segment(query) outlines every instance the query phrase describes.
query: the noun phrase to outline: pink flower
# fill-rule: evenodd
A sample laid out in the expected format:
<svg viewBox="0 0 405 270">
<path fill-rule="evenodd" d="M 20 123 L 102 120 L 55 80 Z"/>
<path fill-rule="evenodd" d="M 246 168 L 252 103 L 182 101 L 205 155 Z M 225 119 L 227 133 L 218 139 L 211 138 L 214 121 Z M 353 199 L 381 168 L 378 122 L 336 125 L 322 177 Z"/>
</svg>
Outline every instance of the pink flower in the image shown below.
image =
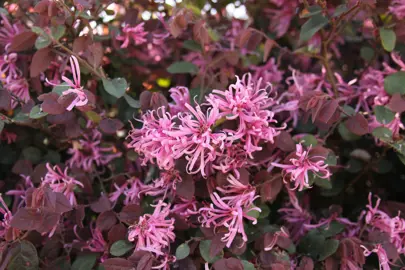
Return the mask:
<svg viewBox="0 0 405 270">
<path fill-rule="evenodd" d="M 378 127 L 385 127 L 392 131 L 392 139 L 395 140 L 400 138 L 401 137 L 400 132 L 400 130 L 404 130 L 405 128 L 401 121 L 399 113 L 396 113 L 394 118 L 390 123 L 386 124 L 381 124 L 381 123 L 377 121 L 376 116 L 372 115 L 371 118 L 371 120 L 369 124 L 370 130 L 373 130 Z"/>
<path fill-rule="evenodd" d="M 25 78 L 21 78 L 13 79 L 9 77 L 4 83 L 4 88 L 24 102 L 28 102 L 30 99 L 29 89 L 29 85 L 26 79 Z M 12 108 L 13 108 L 17 107 L 18 103 L 15 99 L 12 99 Z"/>
<path fill-rule="evenodd" d="M 8 144 L 14 143 L 17 139 L 17 134 L 15 134 L 15 133 L 4 130 L 0 133 L 0 140 L 5 141 L 7 141 L 7 145 Z"/>
<path fill-rule="evenodd" d="M 384 212 L 378 209 L 381 200 L 378 198 L 375 207 L 372 206 L 372 195 L 370 192 L 368 197 L 369 203 L 367 206 L 368 210 L 365 217 L 365 222 L 373 228 L 386 233 L 390 236 L 390 242 L 394 244 L 397 249 L 399 253 L 405 253 L 405 219 L 400 218 L 399 213 L 397 217 L 392 218 Z"/>
<path fill-rule="evenodd" d="M 377 244 L 374 249 L 370 250 L 368 250 L 365 246 L 361 245 L 361 246 L 364 250 L 364 255 L 367 257 L 373 253 L 373 252 L 377 254 L 379 261 L 380 270 L 389 270 L 392 268 L 389 266 L 389 262 L 388 257 L 385 250 L 384 249 L 381 244 Z"/>
<path fill-rule="evenodd" d="M 278 167 L 283 169 L 284 179 L 285 183 L 286 176 L 290 175 L 290 182 L 294 182 L 294 189 L 301 191 L 305 188 L 311 188 L 309 181 L 309 177 L 308 173 L 311 172 L 323 179 L 327 179 L 332 175 L 327 168 L 329 166 L 324 162 L 325 158 L 320 156 L 309 156 L 312 147 L 310 146 L 308 150 L 304 151 L 303 147 L 300 143 L 296 145 L 296 150 L 295 157 L 290 158 L 289 160 L 291 164 L 272 163 L 273 166 Z"/>
<path fill-rule="evenodd" d="M 0 60 L 0 79 L 2 82 L 6 82 L 9 80 L 14 80 L 18 78 L 22 75 L 21 71 L 18 68 L 16 64 L 18 56 L 16 53 L 11 53 L 9 54 L 5 54 Z"/>
<path fill-rule="evenodd" d="M 1 239 L 5 239 L 7 241 L 13 241 L 18 238 L 20 234 L 20 230 L 12 228 L 11 225 L 11 221 L 13 217 L 13 216 L 7 205 L 4 201 L 0 193 L 0 212 L 3 216 L 3 220 L 0 221 L 0 237 Z"/>
<path fill-rule="evenodd" d="M 265 9 L 268 14 L 270 18 L 271 23 L 269 25 L 269 30 L 276 33 L 276 36 L 279 37 L 283 36 L 286 33 L 290 26 L 291 21 L 295 15 L 298 2 L 298 1 L 293 0 L 295 1 L 288 1 L 284 5 L 280 6 L 280 9 Z"/>
<path fill-rule="evenodd" d="M 174 219 L 168 219 L 168 215 L 170 214 L 170 204 L 167 204 L 160 200 L 157 205 L 153 206 L 155 207 L 153 214 L 146 214 L 140 217 L 137 223 L 129 227 L 128 240 L 132 242 L 137 239 L 135 250 L 142 250 L 153 249 L 153 252 L 159 255 L 163 255 L 162 249 L 167 247 L 175 240 L 174 227 Z"/>
<path fill-rule="evenodd" d="M 81 182 L 77 180 L 72 177 L 68 176 L 68 170 L 67 166 L 63 172 L 56 164 L 53 168 L 48 162 L 46 165 L 48 171 L 43 180 L 41 185 L 49 185 L 51 189 L 55 192 L 63 193 L 67 197 L 70 202 L 72 206 L 76 206 L 77 204 L 76 198 L 74 192 L 77 187 L 83 188 L 85 186 Z"/>
<path fill-rule="evenodd" d="M 243 145 L 239 143 L 239 144 L 226 145 L 222 155 L 217 158 L 212 166 L 215 169 L 223 172 L 224 173 L 233 172 L 239 178 L 239 173 L 238 169 L 239 169 L 248 164 L 248 155 L 244 149 L 243 150 Z"/>
<path fill-rule="evenodd" d="M 283 226 L 279 229 L 281 230 L 276 232 L 273 234 L 273 237 L 270 243 L 266 246 L 264 248 L 265 251 L 269 251 L 273 249 L 277 242 L 279 237 L 281 236 L 282 237 L 289 238 L 290 235 L 289 234 L 288 230 L 284 227 Z"/>
<path fill-rule="evenodd" d="M 397 17 L 397 19 L 401 20 L 405 18 L 405 1 L 403 0 L 392 0 L 389 7 L 389 11 Z"/>
<path fill-rule="evenodd" d="M 147 187 L 147 185 L 143 184 L 139 179 L 134 177 L 135 178 L 128 179 L 120 188 L 117 184 L 113 184 L 117 191 L 112 192 L 109 197 L 110 201 L 115 202 L 117 201 L 119 197 L 123 194 L 125 196 L 124 203 L 125 205 L 134 204 L 139 204 L 141 200 L 141 195 Z"/>
<path fill-rule="evenodd" d="M 11 24 L 8 19 L 6 15 L 2 14 L 0 14 L 2 21 L 2 26 L 4 26 L 0 28 L 0 44 L 3 45 L 5 49 L 7 49 L 11 43 L 14 37 L 22 31 L 21 25 L 17 24 Z"/>
<path fill-rule="evenodd" d="M 26 190 L 30 188 L 34 187 L 34 185 L 31 180 L 31 176 L 20 175 L 23 180 L 24 180 L 23 183 L 18 183 L 15 187 L 15 189 L 7 191 L 5 195 L 9 195 L 14 196 L 14 201 L 13 210 L 22 206 L 25 200 L 25 198 Z"/>
<path fill-rule="evenodd" d="M 143 127 L 140 129 L 133 128 L 129 133 L 127 139 L 130 138 L 131 140 L 128 145 L 128 148 L 133 148 L 136 152 L 140 153 L 143 158 L 143 166 L 148 162 L 156 162 L 159 167 L 166 170 L 169 170 L 173 168 L 175 159 L 171 150 L 172 144 L 172 138 L 166 133 L 173 129 L 175 124 L 173 120 L 176 119 L 172 115 L 165 111 L 165 107 L 162 107 L 157 110 L 148 112 L 142 116 Z"/>
<path fill-rule="evenodd" d="M 174 196 L 176 191 L 176 184 L 183 181 L 178 170 L 172 169 L 173 170 L 161 172 L 159 178 L 154 180 L 152 184 L 148 186 L 146 186 L 142 192 L 143 193 L 150 196 L 157 197 L 162 195 L 164 200 L 168 194 Z"/>
<path fill-rule="evenodd" d="M 226 135 L 222 133 L 217 133 L 213 132 L 213 127 L 219 118 L 219 112 L 218 107 L 214 106 L 209 108 L 206 114 L 203 113 L 200 106 L 198 105 L 194 108 L 189 104 L 184 104 L 190 113 L 179 114 L 178 117 L 181 123 L 177 128 L 170 131 L 164 132 L 172 138 L 172 155 L 177 159 L 184 156 L 188 162 L 186 167 L 187 173 L 194 174 L 201 172 L 202 176 L 206 177 L 205 169 L 208 163 L 215 160 L 218 152 L 222 151 Z"/>
<path fill-rule="evenodd" d="M 174 102 L 174 104 L 169 103 L 170 111 L 171 114 L 174 115 L 180 112 L 184 112 L 187 111 L 185 104 L 190 104 L 190 95 L 189 90 L 187 87 L 179 86 L 178 87 L 174 87 L 169 90 L 170 94 L 170 96 Z"/>
<path fill-rule="evenodd" d="M 274 58 L 270 58 L 264 66 L 255 66 L 249 67 L 254 71 L 253 80 L 255 81 L 259 81 L 261 77 L 262 79 L 262 87 L 267 87 L 264 84 L 268 83 L 277 84 L 281 82 L 282 81 L 284 72 L 279 70 L 275 60 Z"/>
<path fill-rule="evenodd" d="M 274 112 L 267 109 L 275 103 L 269 96 L 266 88 L 261 88 L 261 79 L 254 81 L 250 74 L 245 74 L 240 80 L 237 76 L 237 82 L 230 85 L 228 90 L 223 91 L 217 90 L 213 90 L 211 94 L 205 99 L 214 107 L 218 107 L 220 111 L 219 117 L 226 117 L 227 120 L 239 120 L 239 125 L 236 131 L 226 130 L 233 136 L 228 136 L 227 140 L 231 141 L 241 140 L 244 144 L 244 148 L 250 157 L 253 158 L 252 153 L 263 149 L 258 144 L 263 141 L 274 143 L 274 138 L 281 132 L 277 131 L 284 128 L 275 128 L 272 124 L 277 122 L 274 118 Z"/>
<path fill-rule="evenodd" d="M 74 55 L 70 57 L 71 70 L 73 77 L 73 81 L 64 76 L 62 76 L 62 80 L 70 87 L 69 89 L 62 92 L 62 96 L 64 96 L 70 94 L 74 94 L 75 97 L 70 104 L 66 109 L 70 112 L 76 105 L 76 107 L 80 107 L 85 105 L 88 103 L 88 99 L 86 94 L 83 90 L 83 86 L 81 86 L 80 66 L 77 59 Z M 46 80 L 48 84 L 52 85 L 56 85 L 50 82 L 50 81 Z"/>
<path fill-rule="evenodd" d="M 311 224 L 312 216 L 306 209 L 302 208 L 296 196 L 295 191 L 288 189 L 289 199 L 288 207 L 281 208 L 277 211 L 282 214 L 282 219 L 287 222 L 286 226 L 290 232 L 291 238 L 296 243 L 308 230 L 305 225 Z"/>
<path fill-rule="evenodd" d="M 230 173 L 227 178 L 228 184 L 223 187 L 217 187 L 216 189 L 226 196 L 221 198 L 222 200 L 227 202 L 230 205 L 235 205 L 239 202 L 242 207 L 247 207 L 253 204 L 254 200 L 260 196 L 256 196 L 255 188 L 248 184 L 243 184 L 239 181 Z"/>
<path fill-rule="evenodd" d="M 68 153 L 73 156 L 67 161 L 70 167 L 75 167 L 80 168 L 88 172 L 92 171 L 94 165 L 98 166 L 102 166 L 106 165 L 116 158 L 121 156 L 122 153 L 116 151 L 115 147 L 102 147 L 101 145 L 102 133 L 96 129 L 92 128 L 88 133 L 83 133 L 83 138 L 73 142 L 73 148 L 68 149 Z M 91 122 L 89 121 L 87 125 L 87 129 L 91 127 Z"/>
<path fill-rule="evenodd" d="M 182 217 L 186 220 L 187 220 L 192 216 L 197 215 L 198 213 L 197 201 L 193 198 L 192 200 L 188 200 L 179 197 L 175 203 L 174 203 L 170 213 L 176 214 L 181 217 Z"/>
<path fill-rule="evenodd" d="M 124 33 L 116 37 L 117 40 L 123 41 L 123 43 L 120 48 L 127 48 L 130 42 L 131 37 L 134 42 L 136 46 L 146 42 L 147 41 L 145 37 L 147 34 L 144 29 L 144 24 L 143 22 L 133 27 L 129 25 L 125 25 L 122 31 Z"/>
<path fill-rule="evenodd" d="M 243 220 L 246 219 L 252 222 L 254 226 L 257 222 L 256 218 L 249 216 L 248 213 L 252 211 L 256 211 L 261 212 L 261 209 L 252 205 L 246 207 L 242 206 L 241 201 L 236 201 L 236 205 L 231 205 L 229 204 L 235 201 L 228 197 L 226 200 L 225 200 L 219 196 L 215 191 L 209 196 L 214 204 L 210 204 L 210 207 L 203 207 L 199 210 L 201 215 L 200 220 L 203 226 L 209 228 L 212 226 L 215 228 L 219 227 L 224 226 L 228 229 L 228 231 L 221 240 L 227 244 L 225 245 L 229 248 L 237 234 L 240 233 L 242 236 L 243 241 L 247 242 L 247 236 L 244 227 Z"/>
</svg>

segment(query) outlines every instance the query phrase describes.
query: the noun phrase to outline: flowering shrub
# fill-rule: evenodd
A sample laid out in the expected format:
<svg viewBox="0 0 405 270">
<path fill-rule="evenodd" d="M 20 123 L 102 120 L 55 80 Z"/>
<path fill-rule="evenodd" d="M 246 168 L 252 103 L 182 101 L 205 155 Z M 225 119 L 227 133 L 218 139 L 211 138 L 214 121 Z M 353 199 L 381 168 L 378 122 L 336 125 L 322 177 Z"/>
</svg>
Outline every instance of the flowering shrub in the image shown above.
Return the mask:
<svg viewBox="0 0 405 270">
<path fill-rule="evenodd" d="M 211 269 L 216 270 L 291 269 L 308 270 L 405 269 L 405 138 L 404 134 L 405 90 L 405 0 L 345 0 L 143 1 L 27 0 L 3 2 L 0 16 L 0 269 L 121 269 Z"/>
</svg>

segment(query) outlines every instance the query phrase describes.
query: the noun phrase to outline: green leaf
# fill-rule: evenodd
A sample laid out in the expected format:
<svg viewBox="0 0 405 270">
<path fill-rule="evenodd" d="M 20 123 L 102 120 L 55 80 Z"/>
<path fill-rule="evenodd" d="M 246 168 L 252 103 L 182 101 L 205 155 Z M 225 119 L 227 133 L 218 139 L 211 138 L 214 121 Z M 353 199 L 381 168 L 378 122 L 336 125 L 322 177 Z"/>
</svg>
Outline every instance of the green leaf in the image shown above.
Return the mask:
<svg viewBox="0 0 405 270">
<path fill-rule="evenodd" d="M 64 25 L 59 25 L 55 27 L 52 27 L 51 30 L 51 34 L 54 40 L 58 40 L 64 36 L 66 28 Z"/>
<path fill-rule="evenodd" d="M 93 111 L 89 111 L 85 112 L 85 113 L 88 119 L 97 124 L 101 122 L 100 121 L 102 120 L 101 115 Z"/>
<path fill-rule="evenodd" d="M 124 94 L 124 98 L 130 107 L 135 108 L 140 108 L 140 102 L 137 100 L 136 100 L 127 94 Z"/>
<path fill-rule="evenodd" d="M 258 218 L 261 219 L 267 218 L 269 215 L 271 211 L 267 204 L 264 204 L 260 205 L 260 207 L 261 211 Z"/>
<path fill-rule="evenodd" d="M 380 174 L 385 174 L 391 171 L 393 167 L 392 163 L 388 160 L 384 159 L 381 159 L 377 164 L 376 172 Z"/>
<path fill-rule="evenodd" d="M 395 115 L 392 111 L 387 108 L 383 106 L 375 106 L 374 109 L 375 115 L 378 122 L 382 124 L 386 125 L 390 123 L 394 120 Z"/>
<path fill-rule="evenodd" d="M 3 128 L 4 130 L 5 122 L 3 120 L 0 120 L 0 133 L 1 135 Z"/>
<path fill-rule="evenodd" d="M 397 141 L 391 145 L 394 149 L 402 155 L 405 156 L 405 141 L 403 140 L 399 140 L 401 141 Z"/>
<path fill-rule="evenodd" d="M 6 16 L 10 15 L 9 14 L 7 10 L 3 8 L 0 8 L 0 14 L 2 14 Z"/>
<path fill-rule="evenodd" d="M 200 253 L 204 260 L 209 263 L 213 263 L 219 259 L 223 257 L 223 251 L 218 255 L 214 257 L 211 257 L 209 252 L 211 244 L 211 240 L 204 240 L 200 242 L 199 247 Z"/>
<path fill-rule="evenodd" d="M 42 159 L 43 161 L 52 163 L 56 164 L 61 162 L 61 156 L 59 152 L 52 150 L 48 150 L 48 151 L 44 157 Z"/>
<path fill-rule="evenodd" d="M 92 269 L 96 262 L 98 255 L 99 254 L 93 253 L 88 253 L 90 254 L 79 255 L 73 263 L 72 266 L 71 270 L 87 270 Z"/>
<path fill-rule="evenodd" d="M 348 11 L 347 5 L 346 4 L 342 4 L 342 5 L 337 6 L 332 16 L 333 17 L 337 17 L 341 15 L 347 11 Z"/>
<path fill-rule="evenodd" d="M 33 107 L 30 112 L 29 117 L 32 119 L 39 119 L 48 115 L 48 113 L 42 111 L 40 107 L 40 105 L 37 105 Z"/>
<path fill-rule="evenodd" d="M 198 73 L 198 67 L 192 63 L 184 61 L 180 61 L 172 64 L 167 68 L 167 71 L 172 74 L 182 74 L 187 73 L 194 74 Z"/>
<path fill-rule="evenodd" d="M 314 179 L 314 183 L 315 185 L 324 189 L 332 189 L 332 181 L 331 183 L 330 179 L 324 179 L 319 177 L 315 175 Z"/>
<path fill-rule="evenodd" d="M 31 26 L 31 31 L 39 35 L 45 35 L 45 36 L 47 35 L 45 31 L 44 32 L 43 28 L 35 26 L 33 26 L 32 28 Z"/>
<path fill-rule="evenodd" d="M 134 248 L 134 245 L 130 242 L 126 240 L 118 240 L 112 244 L 110 250 L 110 254 L 117 257 L 125 255 L 127 252 Z"/>
<path fill-rule="evenodd" d="M 39 35 L 41 36 L 38 36 L 35 42 L 35 46 L 38 50 L 49 46 L 52 42 L 52 40 L 47 36 Z"/>
<path fill-rule="evenodd" d="M 188 49 L 194 51 L 202 51 L 202 48 L 200 44 L 193 40 L 187 40 L 183 42 L 183 48 Z"/>
<path fill-rule="evenodd" d="M 176 250 L 175 256 L 177 260 L 181 260 L 189 256 L 190 252 L 190 248 L 187 243 L 182 243 L 184 244 L 179 245 Z"/>
<path fill-rule="evenodd" d="M 360 50 L 360 55 L 363 59 L 367 61 L 371 61 L 373 58 L 375 54 L 374 50 L 372 48 L 365 46 L 363 46 Z"/>
<path fill-rule="evenodd" d="M 320 14 L 322 12 L 322 8 L 318 5 L 314 5 L 309 7 L 303 12 L 303 14 L 299 16 L 302 18 L 307 18 L 317 14 Z"/>
<path fill-rule="evenodd" d="M 353 141 L 357 140 L 361 138 L 362 137 L 353 133 L 348 130 L 344 123 L 340 123 L 338 127 L 338 131 L 342 138 L 346 141 Z"/>
<path fill-rule="evenodd" d="M 37 251 L 35 247 L 31 242 L 24 240 L 20 241 L 22 242 L 17 242 L 14 247 L 13 246 L 8 254 L 13 254 L 8 264 L 7 269 L 20 270 L 30 270 L 39 269 L 39 261 Z"/>
<path fill-rule="evenodd" d="M 392 140 L 392 135 L 393 135 L 391 130 L 385 127 L 378 127 L 374 129 L 372 133 L 373 136 L 381 140 L 381 141 L 388 142 Z"/>
<path fill-rule="evenodd" d="M 389 94 L 400 93 L 401 95 L 405 94 L 405 73 L 404 71 L 400 71 L 385 77 L 384 81 L 384 85 L 385 91 Z"/>
<path fill-rule="evenodd" d="M 128 86 L 128 85 L 125 79 L 123 78 L 116 78 L 112 80 L 106 79 L 103 78 L 102 80 L 105 90 L 111 95 L 117 98 L 124 96 L 126 90 Z"/>
<path fill-rule="evenodd" d="M 41 153 L 40 149 L 39 149 L 35 147 L 30 146 L 30 147 L 25 148 L 22 152 L 24 158 L 31 161 L 32 163 L 36 164 L 40 162 L 41 160 L 42 153 Z"/>
<path fill-rule="evenodd" d="M 383 28 L 385 27 L 380 27 L 379 30 L 381 40 L 383 48 L 387 51 L 392 52 L 390 51 L 394 50 L 396 43 L 396 36 L 395 32 L 391 29 Z"/>
<path fill-rule="evenodd" d="M 54 92 L 60 95 L 62 95 L 62 93 L 70 88 L 70 86 L 66 83 L 62 83 L 53 87 L 52 92 Z"/>
<path fill-rule="evenodd" d="M 249 210 L 247 213 L 247 215 L 256 219 L 259 218 L 260 214 L 260 212 L 254 209 L 253 210 Z M 251 208 L 255 207 L 257 206 L 252 205 Z"/>
<path fill-rule="evenodd" d="M 339 246 L 339 241 L 334 239 L 329 239 L 327 240 L 326 240 L 323 246 L 322 250 L 319 255 L 318 260 L 318 261 L 322 261 L 326 259 L 328 257 L 334 254 L 337 250 Z"/>
<path fill-rule="evenodd" d="M 320 234 L 319 230 L 316 229 L 309 232 L 301 239 L 299 243 L 298 248 L 300 252 L 308 255 L 315 259 L 317 258 L 319 254 L 322 250 L 322 248 L 325 242 L 325 237 L 321 234 Z"/>
<path fill-rule="evenodd" d="M 242 262 L 243 268 L 245 270 L 256 270 L 256 269 L 253 264 L 248 261 L 244 260 L 240 261 Z"/>
<path fill-rule="evenodd" d="M 300 38 L 299 36 L 300 41 L 307 41 L 316 33 L 321 29 L 328 24 L 328 19 L 322 15 L 321 14 L 317 14 L 313 16 L 302 26 L 300 33 Z"/>
<path fill-rule="evenodd" d="M 336 155 L 333 153 L 329 153 L 325 161 L 325 163 L 329 165 L 330 166 L 336 166 L 337 164 L 337 159 L 338 159 Z"/>
<path fill-rule="evenodd" d="M 321 233 L 327 238 L 334 236 L 340 233 L 345 229 L 345 225 L 342 224 L 336 221 L 332 221 L 328 226 L 325 226 L 321 228 Z"/>
<path fill-rule="evenodd" d="M 308 147 L 312 145 L 312 147 L 315 147 L 316 146 L 318 142 L 315 136 L 314 136 L 310 134 L 306 135 L 301 139 L 303 145 L 307 147 Z"/>
</svg>

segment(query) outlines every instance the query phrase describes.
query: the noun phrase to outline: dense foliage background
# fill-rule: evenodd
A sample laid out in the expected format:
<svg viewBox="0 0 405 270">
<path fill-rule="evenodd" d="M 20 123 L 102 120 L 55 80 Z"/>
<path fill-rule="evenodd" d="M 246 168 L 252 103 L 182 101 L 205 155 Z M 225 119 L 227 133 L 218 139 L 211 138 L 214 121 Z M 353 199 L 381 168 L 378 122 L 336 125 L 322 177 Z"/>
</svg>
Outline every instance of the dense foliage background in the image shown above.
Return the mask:
<svg viewBox="0 0 405 270">
<path fill-rule="evenodd" d="M 405 84 L 404 42 L 405 1 L 340 0 L 201 0 L 179 1 L 22 0 L 4 2 L 0 12 L 0 213 L 0 269 L 217 269 L 329 269 L 403 269 L 405 265 L 405 142 L 404 138 Z"/>
</svg>

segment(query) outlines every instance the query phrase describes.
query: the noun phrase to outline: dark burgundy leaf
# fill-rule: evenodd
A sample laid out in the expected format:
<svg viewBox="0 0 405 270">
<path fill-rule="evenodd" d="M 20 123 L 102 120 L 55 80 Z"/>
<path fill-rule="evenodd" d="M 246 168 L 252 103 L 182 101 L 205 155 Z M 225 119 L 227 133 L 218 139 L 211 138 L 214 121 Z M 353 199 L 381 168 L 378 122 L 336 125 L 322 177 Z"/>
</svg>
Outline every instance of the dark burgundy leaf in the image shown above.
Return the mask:
<svg viewBox="0 0 405 270">
<path fill-rule="evenodd" d="M 39 76 L 40 74 L 46 70 L 51 63 L 55 56 L 55 55 L 49 47 L 47 47 L 36 51 L 36 52 L 33 56 L 30 67 L 30 76 L 33 77 Z"/>
<path fill-rule="evenodd" d="M 17 213 L 13 215 L 13 217 L 11 221 L 11 227 L 22 230 L 35 230 L 39 228 L 42 224 L 42 218 L 41 211 L 37 211 L 37 209 L 33 209 L 22 208 L 18 209 Z"/>
<path fill-rule="evenodd" d="M 230 258 L 226 259 L 224 258 L 217 261 L 213 264 L 213 268 L 216 270 L 243 270 L 244 268 L 242 262 L 238 259 L 234 258 Z"/>
<path fill-rule="evenodd" d="M 143 210 L 142 209 L 139 205 L 134 204 L 130 204 L 123 207 L 121 211 L 118 215 L 118 217 L 122 222 L 131 223 L 135 222 L 142 214 Z"/>
<path fill-rule="evenodd" d="M 109 230 L 108 235 L 108 242 L 111 244 L 119 240 L 125 240 L 127 235 L 127 228 L 121 223 L 117 224 L 116 224 Z"/>
<path fill-rule="evenodd" d="M 94 212 L 99 213 L 105 212 L 111 210 L 112 208 L 111 202 L 110 201 L 107 196 L 103 194 L 98 200 L 90 204 L 90 207 Z"/>
<path fill-rule="evenodd" d="M 12 171 L 14 174 L 21 175 L 30 176 L 33 171 L 33 166 L 31 161 L 27 160 L 17 160 L 12 169 Z"/>
<path fill-rule="evenodd" d="M 97 218 L 96 223 L 96 227 L 102 231 L 108 230 L 112 228 L 111 227 L 115 225 L 117 221 L 116 214 L 112 211 L 108 211 L 100 214 Z"/>
<path fill-rule="evenodd" d="M 56 196 L 55 212 L 61 214 L 72 210 L 72 206 L 69 201 L 64 194 L 60 193 L 56 193 L 55 192 Z"/>
<path fill-rule="evenodd" d="M 110 258 L 106 260 L 101 264 L 104 266 L 105 270 L 134 270 L 134 266 L 133 265 L 130 261 L 123 258 Z"/>
<path fill-rule="evenodd" d="M 74 112 L 65 110 L 62 114 L 56 115 L 49 115 L 47 116 L 47 120 L 52 124 L 66 124 L 66 123 L 75 121 L 75 116 Z"/>
<path fill-rule="evenodd" d="M 177 183 L 176 186 L 176 194 L 181 197 L 185 198 L 186 200 L 190 200 L 193 198 L 195 190 L 195 186 L 194 181 L 191 175 L 190 175 L 187 174 L 182 176 L 182 181 Z"/>
<path fill-rule="evenodd" d="M 53 115 L 59 115 L 65 112 L 66 111 L 65 107 L 58 103 L 59 95 L 56 93 L 53 92 L 49 93 L 43 94 L 38 97 L 39 100 L 44 102 L 41 105 L 42 110 L 47 113 Z"/>
<path fill-rule="evenodd" d="M 405 111 L 405 99 L 398 93 L 394 93 L 396 94 L 393 94 L 387 106 L 388 108 L 394 112 L 396 112 L 401 113 Z"/>
<path fill-rule="evenodd" d="M 41 163 L 36 166 L 31 177 L 33 179 L 31 179 L 33 183 L 41 183 L 42 179 L 48 171 L 45 163 Z"/>
<path fill-rule="evenodd" d="M 85 51 L 92 43 L 92 42 L 91 38 L 87 35 L 83 36 L 81 36 L 76 38 L 73 43 L 73 52 L 78 53 Z"/>
<path fill-rule="evenodd" d="M 0 110 L 6 110 L 6 111 L 11 109 L 11 96 L 8 91 L 4 90 L 0 90 Z"/>
<path fill-rule="evenodd" d="M 283 151 L 286 152 L 290 152 L 295 150 L 295 143 L 291 136 L 289 132 L 283 131 L 281 131 L 279 135 L 275 138 L 275 145 Z"/>
<path fill-rule="evenodd" d="M 226 246 L 226 242 L 222 241 L 223 236 L 224 238 L 224 233 L 216 233 L 212 239 L 210 247 L 209 252 L 210 257 L 213 258 L 219 254 L 225 247 Z"/>
<path fill-rule="evenodd" d="M 101 120 L 99 126 L 102 131 L 107 134 L 115 134 L 117 130 L 123 129 L 124 125 L 120 120 L 117 119 L 105 118 Z"/>
<path fill-rule="evenodd" d="M 83 222 L 85 215 L 85 206 L 81 205 L 77 205 L 74 212 L 75 217 L 75 221 L 77 225 L 81 228 L 83 228 Z"/>
<path fill-rule="evenodd" d="M 149 253 L 145 255 L 144 255 L 140 260 L 138 264 L 136 269 L 139 270 L 148 270 L 152 269 L 153 261 L 154 261 L 154 257 Z"/>
<path fill-rule="evenodd" d="M 264 183 L 262 185 L 260 188 L 260 195 L 262 202 L 274 202 L 281 190 L 283 186 L 282 176 L 280 175 L 271 180 Z"/>
<path fill-rule="evenodd" d="M 362 114 L 358 113 L 356 115 L 349 118 L 345 123 L 346 126 L 348 130 L 357 135 L 361 136 L 366 134 L 369 133 L 368 121 L 365 118 Z"/>
<path fill-rule="evenodd" d="M 95 68 L 99 68 L 102 62 L 103 54 L 103 48 L 101 44 L 102 43 L 94 43 L 90 45 L 89 46 L 85 54 L 86 57 L 89 63 Z"/>
<path fill-rule="evenodd" d="M 14 36 L 9 48 L 10 51 L 18 52 L 27 50 L 32 48 L 34 45 L 38 35 L 30 31 L 24 31 Z"/>
<path fill-rule="evenodd" d="M 321 122 L 324 123 L 329 123 L 329 122 L 332 118 L 336 112 L 339 107 L 339 104 L 337 100 L 335 99 L 331 99 L 333 100 L 329 100 L 324 103 L 320 111 L 319 116 L 316 120 Z"/>
<path fill-rule="evenodd" d="M 314 268 L 314 264 L 313 260 L 309 257 L 302 257 L 302 258 L 297 269 L 298 270 L 313 270 Z"/>
<path fill-rule="evenodd" d="M 243 241 L 242 237 L 239 235 L 237 235 L 234 240 L 233 240 L 231 245 L 229 249 L 234 255 L 241 255 L 246 251 L 247 245 L 245 241 Z"/>
</svg>

